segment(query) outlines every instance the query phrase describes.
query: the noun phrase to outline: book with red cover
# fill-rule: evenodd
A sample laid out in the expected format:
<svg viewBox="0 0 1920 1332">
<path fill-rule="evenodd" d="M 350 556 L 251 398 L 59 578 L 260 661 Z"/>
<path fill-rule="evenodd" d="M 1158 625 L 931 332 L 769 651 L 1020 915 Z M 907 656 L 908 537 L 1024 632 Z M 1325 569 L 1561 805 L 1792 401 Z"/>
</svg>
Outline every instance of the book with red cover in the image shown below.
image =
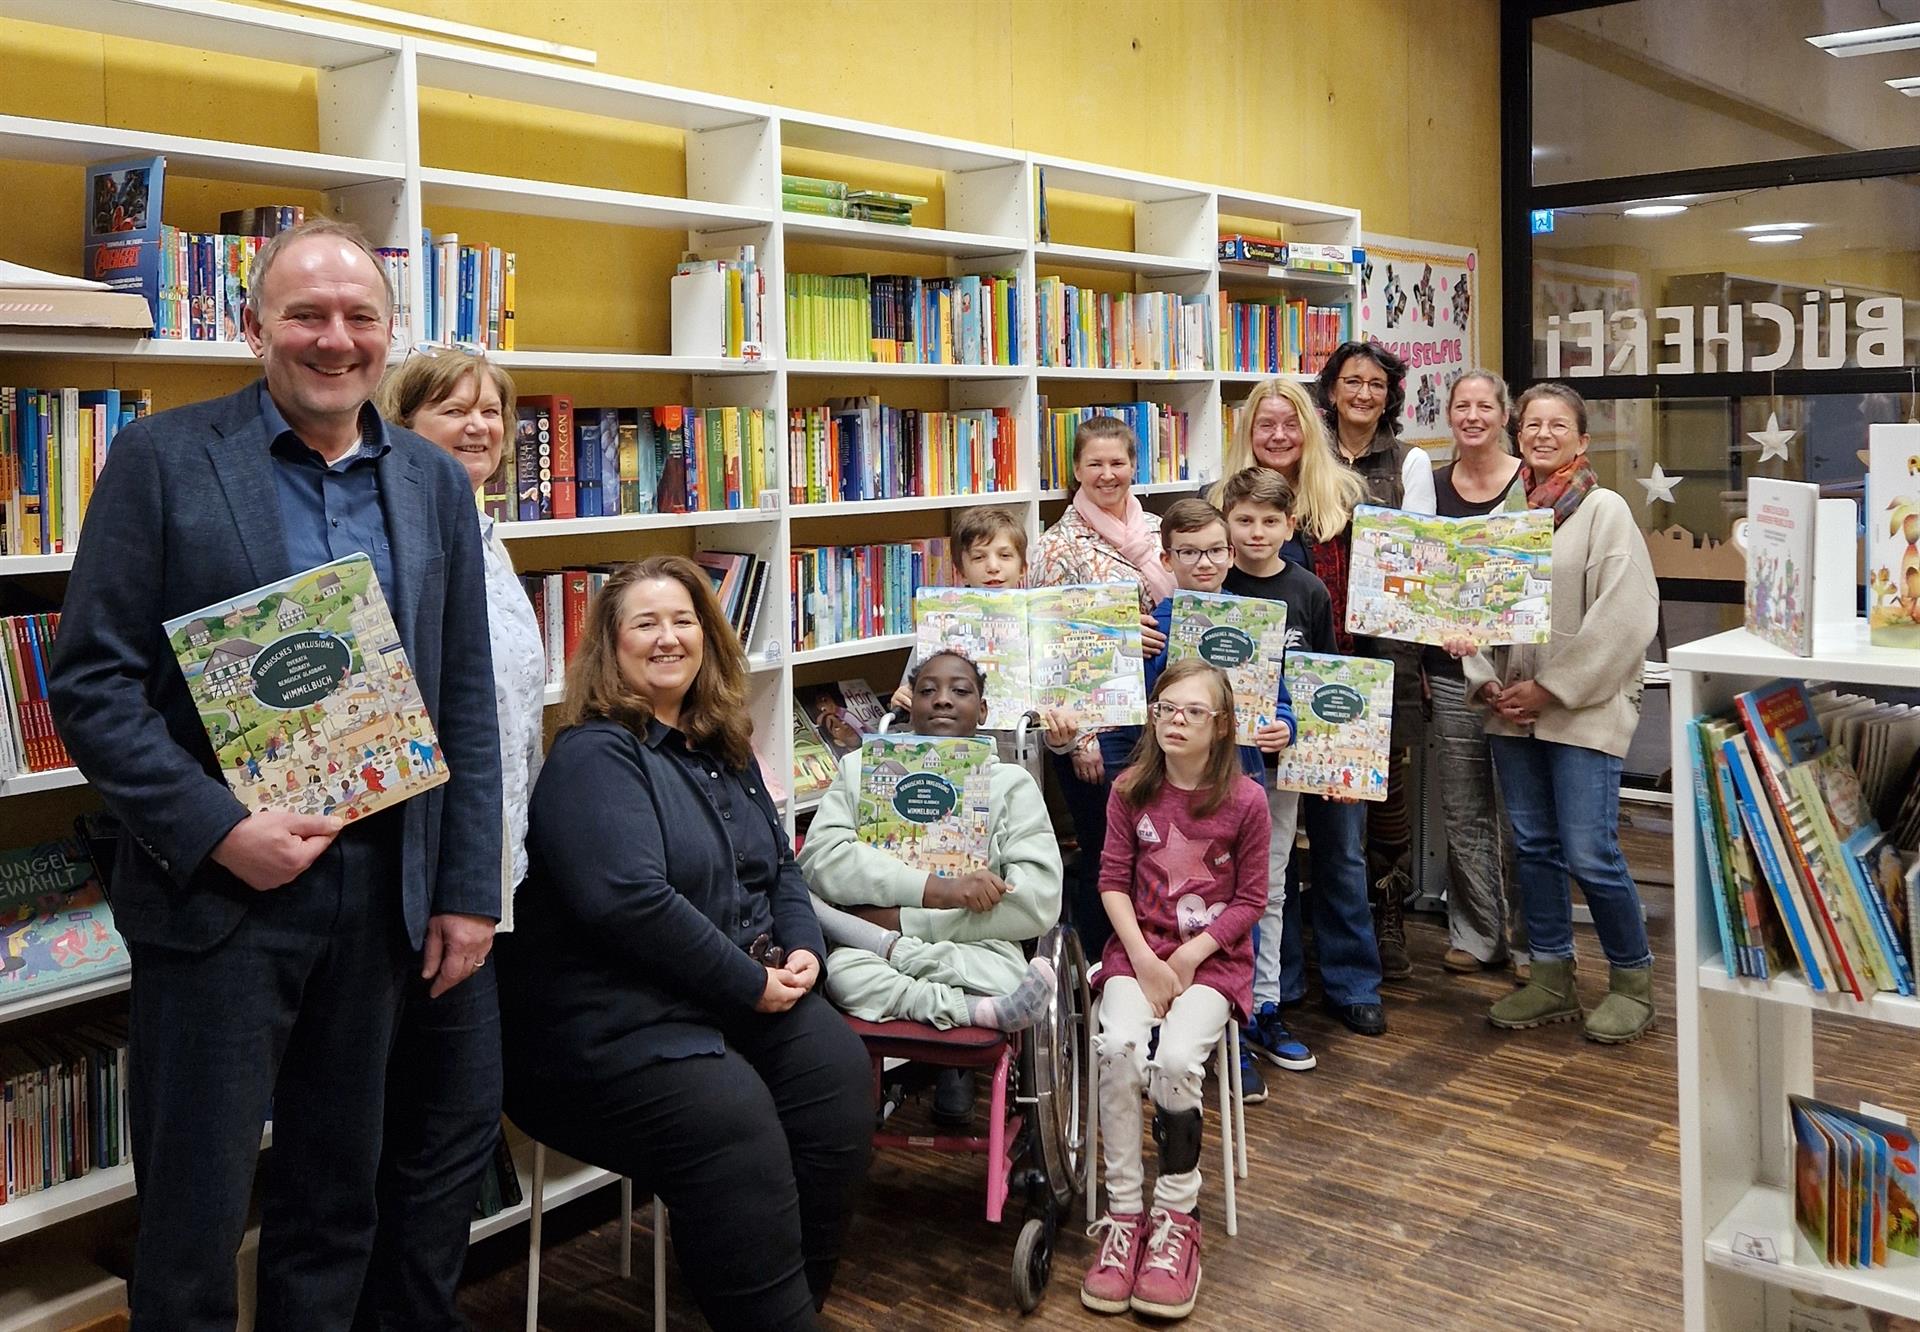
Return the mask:
<svg viewBox="0 0 1920 1332">
<path fill-rule="evenodd" d="M 591 572 L 582 568 L 570 568 L 564 571 L 564 660 L 571 661 L 575 654 L 586 624 L 592 597 Z"/>
<path fill-rule="evenodd" d="M 688 498 L 688 436 L 685 407 L 677 405 L 654 407 L 653 413 L 657 431 L 664 442 L 663 461 L 657 494 L 656 511 L 664 513 L 684 513 L 689 511 Z"/>
<path fill-rule="evenodd" d="M 520 403 L 550 417 L 552 425 L 551 460 L 551 514 L 543 512 L 541 517 L 570 518 L 577 515 L 576 474 L 572 401 L 567 395 L 534 395 L 520 398 Z"/>
</svg>

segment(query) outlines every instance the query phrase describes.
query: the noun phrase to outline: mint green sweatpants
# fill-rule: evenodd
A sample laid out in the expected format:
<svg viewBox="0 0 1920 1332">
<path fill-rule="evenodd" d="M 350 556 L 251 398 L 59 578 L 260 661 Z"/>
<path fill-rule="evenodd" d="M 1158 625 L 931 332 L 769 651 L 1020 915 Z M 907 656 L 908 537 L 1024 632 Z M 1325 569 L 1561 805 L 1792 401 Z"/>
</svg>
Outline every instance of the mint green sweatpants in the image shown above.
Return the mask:
<svg viewBox="0 0 1920 1332">
<path fill-rule="evenodd" d="M 964 943 L 927 941 L 902 936 L 887 959 L 860 948 L 834 947 L 827 962 L 826 994 L 834 1004 L 849 1015 L 870 1021 L 908 1019 L 927 1023 L 941 1029 L 971 1024 L 971 1007 L 975 998 L 1011 994 L 1023 980 L 1028 965 L 1017 943 L 998 940 Z"/>
</svg>

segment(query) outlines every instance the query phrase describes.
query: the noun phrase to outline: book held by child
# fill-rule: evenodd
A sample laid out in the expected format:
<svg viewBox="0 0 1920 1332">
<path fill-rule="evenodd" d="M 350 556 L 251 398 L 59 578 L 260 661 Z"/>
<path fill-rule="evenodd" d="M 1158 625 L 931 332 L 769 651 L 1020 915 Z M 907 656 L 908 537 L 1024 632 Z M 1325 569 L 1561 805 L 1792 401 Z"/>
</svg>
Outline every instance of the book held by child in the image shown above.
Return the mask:
<svg viewBox="0 0 1920 1332">
<path fill-rule="evenodd" d="M 987 866 L 991 786 L 989 770 L 996 761 L 995 744 L 987 737 L 944 737 L 905 734 L 869 736 L 861 745 L 861 781 L 858 805 L 858 840 L 926 873 L 956 876 Z"/>
<path fill-rule="evenodd" d="M 1285 602 L 1182 589 L 1173 595 L 1167 647 L 1168 663 L 1194 655 L 1225 671 L 1233 687 L 1237 734 L 1244 743 L 1272 719 L 1287 652 L 1287 607 Z"/>
<path fill-rule="evenodd" d="M 1287 677 L 1299 727 L 1291 745 L 1279 752 L 1274 787 L 1310 794 L 1377 801 L 1386 800 L 1393 700 L 1393 665 L 1389 661 L 1296 651 L 1288 657 Z"/>
</svg>

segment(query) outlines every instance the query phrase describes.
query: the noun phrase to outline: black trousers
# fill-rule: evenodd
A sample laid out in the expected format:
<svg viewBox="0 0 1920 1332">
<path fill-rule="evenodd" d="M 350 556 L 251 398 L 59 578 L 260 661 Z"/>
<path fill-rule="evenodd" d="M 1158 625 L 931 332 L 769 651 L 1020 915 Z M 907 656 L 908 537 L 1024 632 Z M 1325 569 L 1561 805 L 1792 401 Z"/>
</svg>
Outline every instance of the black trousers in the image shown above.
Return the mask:
<svg viewBox="0 0 1920 1332">
<path fill-rule="evenodd" d="M 263 1126 L 271 1114 L 275 1134 L 262 1185 L 257 1320 L 258 1332 L 339 1332 L 349 1327 L 363 1282 L 375 1227 L 374 1181 L 381 1148 L 384 1076 L 412 953 L 404 934 L 397 883 L 370 884 L 331 854 L 298 882 L 256 896 L 234 934 L 203 954 L 132 943 L 129 1103 L 140 1221 L 130 1293 L 135 1332 L 232 1332 L 236 1322 L 235 1258 L 244 1233 Z"/>
<path fill-rule="evenodd" d="M 508 1112 L 519 1126 L 555 1150 L 634 1179 L 638 1191 L 656 1193 L 667 1206 L 676 1261 L 709 1325 L 721 1331 L 814 1328 L 814 1311 L 827 1296 L 856 1187 L 867 1169 L 873 1126 L 871 1069 L 863 1044 L 816 991 L 784 1014 L 750 1014 L 722 1023 L 725 1053 L 666 1060 L 600 1072 L 589 1081 L 530 1085 L 509 1079 Z"/>
<path fill-rule="evenodd" d="M 502 1094 L 501 1030 L 496 971 L 488 966 L 436 999 L 414 969 L 388 1069 L 384 1143 L 377 1184 L 378 1228 L 354 1332 L 456 1332 L 466 1326 L 454 1305 L 468 1250 L 470 1229 L 481 1181 L 499 1135 Z"/>
<path fill-rule="evenodd" d="M 1112 790 L 1111 783 L 1091 784 L 1075 775 L 1071 755 L 1053 754 L 1052 760 L 1079 846 L 1078 858 L 1066 887 L 1066 914 L 1079 936 L 1085 956 L 1091 961 L 1098 959 L 1113 931 L 1099 896 L 1100 863 L 1106 835 L 1108 801 Z"/>
</svg>

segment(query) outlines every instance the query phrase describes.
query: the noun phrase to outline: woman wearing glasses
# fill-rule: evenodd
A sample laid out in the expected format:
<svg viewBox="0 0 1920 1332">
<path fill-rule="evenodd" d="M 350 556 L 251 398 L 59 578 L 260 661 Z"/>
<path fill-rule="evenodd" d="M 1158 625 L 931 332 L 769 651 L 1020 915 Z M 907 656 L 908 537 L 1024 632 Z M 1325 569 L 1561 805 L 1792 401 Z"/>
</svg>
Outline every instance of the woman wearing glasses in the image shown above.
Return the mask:
<svg viewBox="0 0 1920 1332">
<path fill-rule="evenodd" d="M 1638 721 L 1644 651 L 1657 629 L 1658 590 L 1645 542 L 1626 500 L 1601 486 L 1586 456 L 1589 442 L 1585 402 L 1565 384 L 1542 383 L 1521 395 L 1519 441 L 1530 508 L 1554 511 L 1550 643 L 1499 647 L 1463 659 L 1467 689 L 1484 709 L 1496 772 L 1514 829 L 1517 869 L 1532 961 L 1529 984 L 1493 1005 L 1488 1017 L 1497 1028 L 1523 1029 L 1583 1016 L 1575 988 L 1569 874 L 1580 883 L 1610 967 L 1609 995 L 1585 1018 L 1588 1037 L 1608 1044 L 1634 1040 L 1652 1024 L 1651 957 L 1639 896 L 1617 841 L 1621 765 Z M 1465 655 L 1472 646 L 1460 641 L 1448 650 Z"/>
<path fill-rule="evenodd" d="M 1334 599 L 1336 625 L 1344 651 L 1391 660 L 1396 665 L 1388 798 L 1367 808 L 1369 877 L 1383 976 L 1396 979 L 1412 973 L 1401 915 L 1403 900 L 1410 885 L 1411 827 L 1409 796 L 1411 750 L 1419 741 L 1424 712 L 1417 645 L 1367 638 L 1349 646 L 1345 618 L 1350 533 L 1343 533 L 1339 541 L 1315 550 L 1316 568 Z M 1405 363 L 1388 350 L 1362 342 L 1347 342 L 1337 348 L 1319 374 L 1318 391 L 1325 421 L 1334 438 L 1337 458 L 1366 484 L 1366 503 L 1418 513 L 1434 513 L 1436 501 L 1430 460 L 1423 449 L 1409 446 L 1398 437 L 1405 398 Z"/>
<path fill-rule="evenodd" d="M 440 995 L 424 979 L 413 982 L 389 1064 L 385 1138 L 378 1185 L 379 1226 L 356 1328 L 456 1329 L 465 1326 L 453 1308 L 480 1182 L 499 1132 L 502 1086 L 499 1004 L 494 972 L 483 965 L 467 981 Z M 491 650 L 502 759 L 504 837 L 501 873 L 502 930 L 512 929 L 513 891 L 525 874 L 528 797 L 542 760 L 543 646 L 535 618 L 491 518 L 481 515 Z M 382 415 L 450 452 L 463 466 L 476 493 L 499 465 L 516 396 L 513 381 L 503 369 L 462 348 L 422 345 L 388 376 L 375 398 Z"/>
</svg>

